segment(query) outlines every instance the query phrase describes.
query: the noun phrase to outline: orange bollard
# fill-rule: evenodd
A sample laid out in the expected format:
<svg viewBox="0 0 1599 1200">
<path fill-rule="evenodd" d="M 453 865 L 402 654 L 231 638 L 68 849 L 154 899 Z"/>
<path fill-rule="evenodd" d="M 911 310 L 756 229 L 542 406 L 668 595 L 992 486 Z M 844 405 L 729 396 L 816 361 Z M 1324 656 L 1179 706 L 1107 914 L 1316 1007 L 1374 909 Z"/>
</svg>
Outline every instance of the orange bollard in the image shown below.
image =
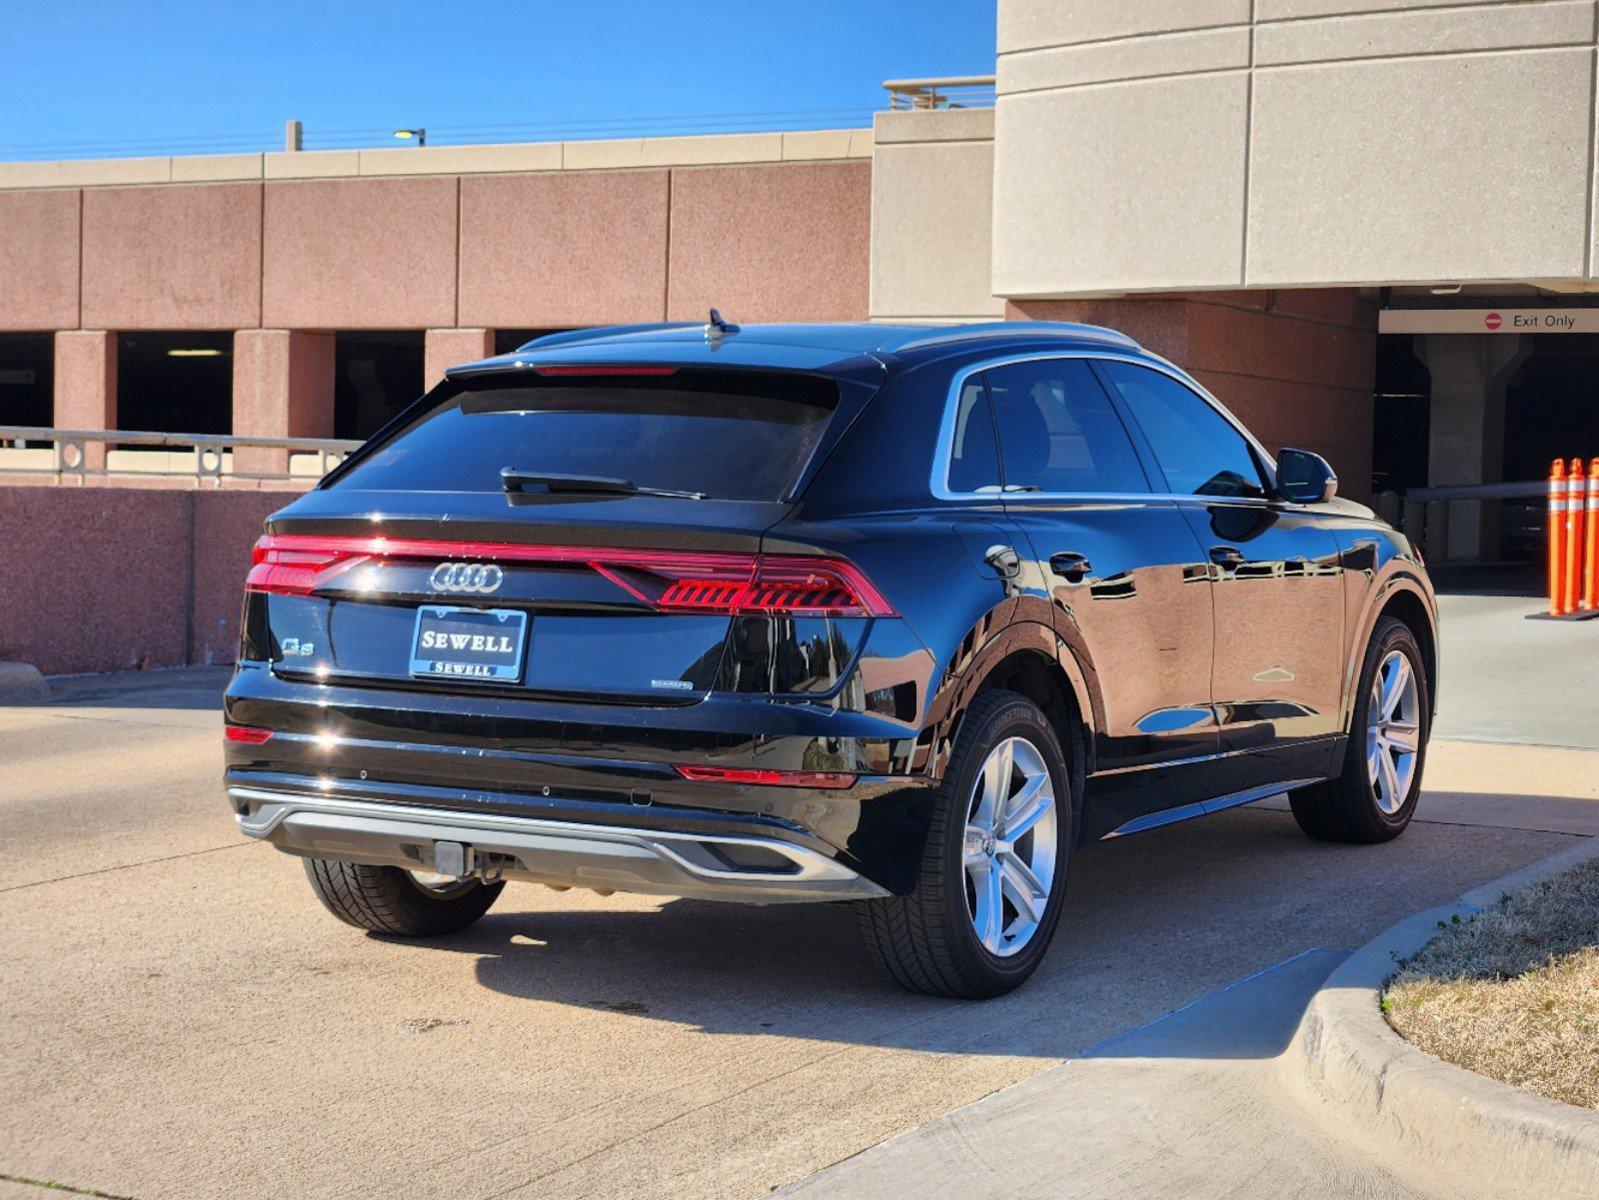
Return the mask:
<svg viewBox="0 0 1599 1200">
<path fill-rule="evenodd" d="M 1565 531 L 1564 522 L 1566 507 L 1565 465 L 1564 459 L 1555 459 L 1551 467 L 1548 496 L 1548 581 L 1549 613 L 1552 617 L 1561 615 L 1564 592 Z"/>
<path fill-rule="evenodd" d="M 1566 540 L 1564 568 L 1565 572 L 1562 612 L 1568 614 L 1577 612 L 1583 572 L 1583 552 L 1586 500 L 1586 477 L 1582 460 L 1574 458 L 1571 462 L 1566 485 Z"/>
<path fill-rule="evenodd" d="M 1580 606 L 1585 611 L 1594 611 L 1599 608 L 1599 456 L 1590 461 L 1588 474 L 1586 503 L 1585 582 Z"/>
</svg>

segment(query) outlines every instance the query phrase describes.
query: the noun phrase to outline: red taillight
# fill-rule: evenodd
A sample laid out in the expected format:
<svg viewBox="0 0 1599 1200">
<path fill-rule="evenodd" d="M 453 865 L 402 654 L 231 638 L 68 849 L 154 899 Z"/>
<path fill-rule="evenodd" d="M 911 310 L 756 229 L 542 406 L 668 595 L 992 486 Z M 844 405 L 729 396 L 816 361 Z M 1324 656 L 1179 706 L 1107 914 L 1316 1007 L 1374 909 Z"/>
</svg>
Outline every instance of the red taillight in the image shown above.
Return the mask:
<svg viewBox="0 0 1599 1200">
<path fill-rule="evenodd" d="M 304 596 L 363 560 L 485 561 L 587 565 L 658 611 L 759 615 L 889 617 L 896 611 L 853 564 L 842 559 L 803 556 L 643 550 L 636 549 L 306 535 L 267 535 L 256 544 L 247 590 Z"/>
<path fill-rule="evenodd" d="M 252 553 L 252 567 L 246 578 L 246 590 L 289 595 L 308 595 L 335 569 L 345 567 L 364 555 L 357 549 L 357 539 L 275 537 L 267 534 L 257 542 Z"/>
<path fill-rule="evenodd" d="M 625 364 L 564 364 L 535 366 L 534 371 L 541 376 L 667 376 L 675 373 L 677 368 L 672 366 Z"/>
<path fill-rule="evenodd" d="M 595 560 L 594 568 L 657 609 L 665 611 L 726 613 L 740 615 L 842 616 L 893 616 L 894 610 L 852 563 L 842 560 L 787 556 L 699 556 L 644 553 L 624 560 Z"/>
<path fill-rule="evenodd" d="M 744 768 L 731 768 L 695 765 L 676 765 L 675 770 L 685 779 L 698 782 L 738 783 L 765 786 L 796 787 L 823 789 L 838 789 L 852 787 L 858 778 L 854 773 L 816 772 Z"/>
<path fill-rule="evenodd" d="M 263 744 L 272 738 L 273 732 L 269 730 L 252 727 L 229 725 L 224 727 L 226 741 L 257 745 Z"/>
</svg>

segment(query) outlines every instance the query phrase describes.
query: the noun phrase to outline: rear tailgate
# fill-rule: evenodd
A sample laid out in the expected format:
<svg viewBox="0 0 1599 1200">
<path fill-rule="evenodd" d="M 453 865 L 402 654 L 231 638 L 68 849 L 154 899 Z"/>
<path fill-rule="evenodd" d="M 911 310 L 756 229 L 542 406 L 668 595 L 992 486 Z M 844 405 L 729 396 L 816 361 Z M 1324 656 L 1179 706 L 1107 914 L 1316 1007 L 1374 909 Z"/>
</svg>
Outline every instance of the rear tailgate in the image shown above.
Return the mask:
<svg viewBox="0 0 1599 1200">
<path fill-rule="evenodd" d="M 769 623 L 751 614 L 778 611 L 794 625 L 865 614 L 857 586 L 821 562 L 761 566 L 761 537 L 786 515 L 813 457 L 825 451 L 832 422 L 858 406 L 860 386 L 841 412 L 839 380 L 800 372 L 633 366 L 559 366 L 448 383 L 406 421 L 383 434 L 320 487 L 274 517 L 251 575 L 244 656 L 269 662 L 279 674 L 312 680 L 466 691 L 508 690 L 574 699 L 661 704 L 692 703 L 714 689 L 759 690 L 771 681 L 722 671 L 730 632 Z M 617 490 L 604 497 L 571 489 L 585 479 Z M 505 488 L 505 470 L 548 482 Z M 807 624 L 801 636 L 832 638 Z"/>
<path fill-rule="evenodd" d="M 268 660 L 280 674 L 328 682 L 367 682 L 442 689 L 508 688 L 554 696 L 675 703 L 700 697 L 714 686 L 732 618 L 731 613 L 661 606 L 668 587 L 686 578 L 738 571 L 755 556 L 762 531 L 780 519 L 788 506 L 631 497 L 563 506 L 558 524 L 541 519 L 542 509 L 508 510 L 503 497 L 478 494 L 428 497 L 436 516 L 405 512 L 415 496 L 384 495 L 366 520 L 317 515 L 334 493 L 319 493 L 278 517 L 254 573 L 250 656 Z M 476 663 L 510 668 L 474 677 L 451 666 Z M 515 642 L 513 654 L 495 654 L 508 638 Z"/>
</svg>

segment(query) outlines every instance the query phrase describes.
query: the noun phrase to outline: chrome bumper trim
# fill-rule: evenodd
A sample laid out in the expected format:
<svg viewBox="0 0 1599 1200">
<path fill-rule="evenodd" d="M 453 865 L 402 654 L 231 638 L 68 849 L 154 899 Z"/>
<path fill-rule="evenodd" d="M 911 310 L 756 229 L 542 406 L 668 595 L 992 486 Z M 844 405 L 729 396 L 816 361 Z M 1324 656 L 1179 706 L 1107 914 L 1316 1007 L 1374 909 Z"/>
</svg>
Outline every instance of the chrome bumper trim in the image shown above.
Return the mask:
<svg viewBox="0 0 1599 1200">
<path fill-rule="evenodd" d="M 823 854 L 776 837 L 691 834 L 632 826 L 590 825 L 537 817 L 465 812 L 232 785 L 228 796 L 249 810 L 235 815 L 242 832 L 293 854 L 431 870 L 437 842 L 459 843 L 509 861 L 501 868 L 505 877 L 566 886 L 766 903 L 869 898 L 888 894 L 880 887 Z M 739 867 L 717 850 L 756 849 L 781 856 L 794 866 L 785 870 Z"/>
</svg>

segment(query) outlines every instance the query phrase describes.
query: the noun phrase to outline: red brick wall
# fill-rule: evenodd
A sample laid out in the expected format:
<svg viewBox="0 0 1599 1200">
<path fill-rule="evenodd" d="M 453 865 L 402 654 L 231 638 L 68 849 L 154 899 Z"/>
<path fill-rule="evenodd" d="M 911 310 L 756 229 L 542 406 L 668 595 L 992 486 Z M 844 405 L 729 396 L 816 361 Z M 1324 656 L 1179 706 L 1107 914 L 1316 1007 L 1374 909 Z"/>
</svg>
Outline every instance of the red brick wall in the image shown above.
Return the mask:
<svg viewBox="0 0 1599 1200">
<path fill-rule="evenodd" d="M 294 493 L 123 488 L 0 487 L 0 529 L 27 533 L 0 539 L 0 661 L 27 661 L 49 675 L 233 661 L 237 646 L 243 581 L 249 562 L 249 551 L 269 514 L 292 500 Z"/>
<path fill-rule="evenodd" d="M 1006 314 L 1009 318 L 1085 321 L 1123 330 L 1151 350 L 1184 368 L 1222 400 L 1272 452 L 1287 444 L 1326 455 L 1340 476 L 1340 493 L 1361 501 L 1370 498 L 1374 375 L 1376 347 L 1376 304 L 1352 288 L 1199 293 L 1105 300 L 1060 300 L 1011 303 Z"/>
</svg>

